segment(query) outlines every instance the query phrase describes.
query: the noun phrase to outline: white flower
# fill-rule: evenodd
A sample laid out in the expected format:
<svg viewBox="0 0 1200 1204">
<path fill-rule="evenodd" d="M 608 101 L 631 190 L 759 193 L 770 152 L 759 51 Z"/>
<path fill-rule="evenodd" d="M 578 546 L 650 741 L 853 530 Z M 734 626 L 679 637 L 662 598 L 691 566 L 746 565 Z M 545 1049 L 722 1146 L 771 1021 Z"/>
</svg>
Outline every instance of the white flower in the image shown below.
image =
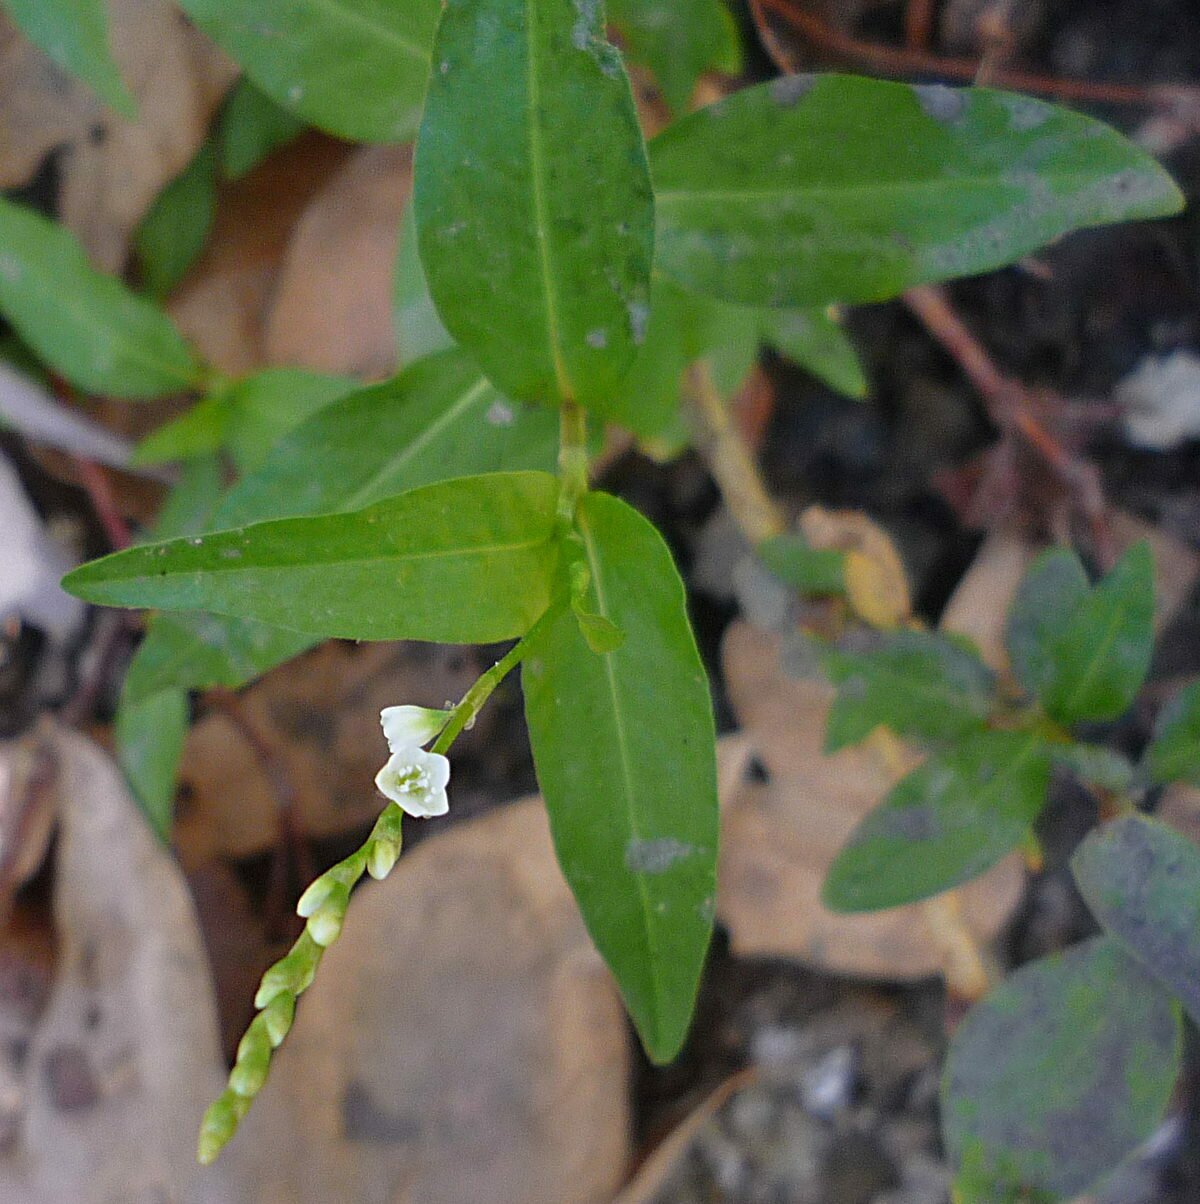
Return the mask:
<svg viewBox="0 0 1200 1204">
<path fill-rule="evenodd" d="M 425 744 L 440 732 L 448 720 L 450 712 L 443 710 L 435 710 L 409 705 L 384 708 L 380 714 L 382 728 L 392 753 L 421 746 Z"/>
<path fill-rule="evenodd" d="M 375 782 L 379 790 L 408 814 L 420 818 L 439 816 L 447 813 L 449 807 L 446 789 L 450 774 L 449 760 L 441 754 L 426 752 L 417 747 L 398 748 L 393 747 L 392 755 L 376 777 Z"/>
</svg>

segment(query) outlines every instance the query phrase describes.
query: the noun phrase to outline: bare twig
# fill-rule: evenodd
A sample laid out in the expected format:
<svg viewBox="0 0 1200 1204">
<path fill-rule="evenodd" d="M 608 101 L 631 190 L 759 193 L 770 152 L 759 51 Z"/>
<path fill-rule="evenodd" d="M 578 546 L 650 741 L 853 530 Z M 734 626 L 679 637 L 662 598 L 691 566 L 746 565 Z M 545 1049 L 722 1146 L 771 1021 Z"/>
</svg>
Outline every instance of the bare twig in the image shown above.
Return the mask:
<svg viewBox="0 0 1200 1204">
<path fill-rule="evenodd" d="M 1018 438 L 1048 466 L 1068 492 L 1089 528 L 1097 561 L 1106 568 L 1115 562 L 1117 553 L 1099 472 L 1096 467 L 1073 454 L 1044 424 L 1035 412 L 1040 408 L 1053 408 L 1056 397 L 1046 389 L 1035 393 L 1019 381 L 1002 373 L 979 341 L 960 318 L 942 289 L 925 285 L 905 292 L 904 303 L 935 340 L 948 352 L 979 393 L 992 420 L 1007 439 Z"/>
<path fill-rule="evenodd" d="M 750 0 L 750 7 L 765 48 L 779 69 L 789 72 L 799 69 L 798 59 L 787 50 L 772 29 L 767 12 L 775 15 L 815 50 L 842 57 L 882 76 L 905 77 L 927 74 L 969 82 L 976 80 L 982 63 L 977 59 L 945 56 L 912 47 L 899 48 L 863 41 L 833 26 L 794 0 Z M 1009 68 L 997 69 L 988 81 L 996 85 L 1073 102 L 1144 107 L 1189 107 L 1200 103 L 1200 88 L 1184 85 L 1141 85 L 1109 83 L 1050 76 Z"/>
</svg>

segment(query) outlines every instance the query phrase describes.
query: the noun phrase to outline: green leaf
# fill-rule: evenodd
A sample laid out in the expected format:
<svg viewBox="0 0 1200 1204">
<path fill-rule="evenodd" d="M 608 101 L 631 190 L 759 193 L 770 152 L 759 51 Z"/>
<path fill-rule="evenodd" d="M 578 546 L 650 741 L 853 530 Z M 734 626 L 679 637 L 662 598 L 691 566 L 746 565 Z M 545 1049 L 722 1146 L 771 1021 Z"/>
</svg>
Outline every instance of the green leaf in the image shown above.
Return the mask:
<svg viewBox="0 0 1200 1204">
<path fill-rule="evenodd" d="M 183 466 L 178 480 L 169 493 L 159 513 L 153 529 L 153 540 L 160 541 L 194 534 L 205 530 L 222 493 L 224 484 L 222 466 L 216 455 L 202 455 L 194 458 Z"/>
<path fill-rule="evenodd" d="M 996 731 L 971 734 L 951 750 L 935 755 L 899 782 L 860 824 L 834 861 L 823 888 L 823 901 L 835 912 L 873 911 L 908 904 L 951 889 L 983 873 L 1019 844 L 1044 805 L 1049 779 L 1049 759 L 1045 745 L 1034 735 Z"/>
<path fill-rule="evenodd" d="M 685 288 L 748 304 L 782 307 L 884 299 L 920 283 L 993 270 L 1076 228 L 1174 213 L 1183 206 L 1180 192 L 1157 163 L 1118 133 L 1086 116 L 1021 96 L 984 89 L 901 84 L 840 75 L 800 75 L 746 89 L 681 121 L 657 137 L 650 147 L 658 210 L 656 268 Z"/>
<path fill-rule="evenodd" d="M 1085 743 L 1059 744 L 1050 745 L 1050 751 L 1053 762 L 1064 767 L 1087 784 L 1112 792 L 1123 792 L 1131 786 L 1134 778 L 1134 768 L 1127 758 L 1116 751 L 1103 746 Z"/>
<path fill-rule="evenodd" d="M 393 311 L 400 362 L 407 365 L 427 355 L 452 347 L 454 342 L 443 325 L 430 296 L 424 269 L 420 260 L 414 211 L 411 205 L 406 209 L 401 225 L 396 262 L 393 277 Z"/>
<path fill-rule="evenodd" d="M 769 571 L 786 584 L 806 593 L 819 594 L 840 594 L 844 592 L 844 554 L 835 550 L 813 549 L 800 534 L 789 533 L 770 538 L 759 543 L 755 550 L 758 557 Z"/>
<path fill-rule="evenodd" d="M 108 605 L 207 611 L 247 618 L 315 636 L 368 640 L 413 639 L 454 643 L 487 643 L 522 635 L 548 605 L 557 552 L 553 526 L 559 485 L 548 473 L 507 473 L 453 480 L 413 490 L 354 513 L 287 519 L 120 552 L 76 569 L 64 579 L 63 587 L 90 602 Z"/>
<path fill-rule="evenodd" d="M 1083 720 L 1111 720 L 1129 708 L 1148 671 L 1153 648 L 1154 584 L 1152 553 L 1144 541 L 1131 548 L 1101 582 L 1089 591 L 1082 567 L 1073 553 L 1057 550 L 1045 554 L 1034 563 L 1018 591 L 1008 618 L 1007 643 L 1015 674 L 1022 685 L 1039 698 L 1051 716 L 1065 725 Z"/>
<path fill-rule="evenodd" d="M 840 324 L 821 307 L 800 310 L 764 310 L 761 315 L 763 340 L 783 355 L 836 391 L 854 399 L 866 398 L 869 385 L 854 346 Z"/>
<path fill-rule="evenodd" d="M 864 740 L 878 726 L 887 726 L 896 734 L 938 741 L 953 741 L 983 728 L 993 705 L 994 676 L 974 652 L 935 632 L 903 631 L 881 637 L 878 646 L 862 654 L 829 648 L 824 657 L 825 669 L 839 690 L 829 713 L 825 749 L 829 754 Z"/>
<path fill-rule="evenodd" d="M 172 684 L 162 689 L 148 678 L 146 659 L 136 654 L 125 676 L 115 718 L 114 733 L 117 760 L 152 827 L 165 841 L 169 838 L 180 762 L 189 721 L 188 693 Z M 216 456 L 198 457 L 187 464 L 160 513 L 154 529 L 155 539 L 165 539 L 202 530 L 221 491 L 221 468 Z"/>
<path fill-rule="evenodd" d="M 615 498 L 591 492 L 581 502 L 578 520 L 590 572 L 589 609 L 618 626 L 627 636 L 620 648 L 601 656 L 590 649 L 571 611 L 564 611 L 536 637 L 523 667 L 526 712 L 538 777 L 545 798 L 558 857 L 594 941 L 613 972 L 649 1055 L 659 1063 L 674 1057 L 686 1035 L 712 926 L 718 829 L 712 709 L 703 667 L 688 623 L 683 587 L 662 538 L 644 518 Z"/>
<path fill-rule="evenodd" d="M 477 0 L 446 7 L 436 40 L 433 71 L 417 151 L 414 199 L 421 255 L 433 298 L 447 330 L 480 364 L 497 386 L 516 399 L 552 404 L 571 398 L 587 404 L 604 401 L 631 363 L 648 315 L 648 288 L 653 249 L 654 201 L 633 97 L 617 52 L 603 38 L 601 4 L 561 0 Z"/>
<path fill-rule="evenodd" d="M 1117 945 L 1102 936 L 1018 970 L 967 1015 L 952 1039 L 942 1082 L 942 1114 L 945 1145 L 952 1164 L 969 1169 L 973 1200 L 993 1202 L 1020 1199 L 1070 1199 L 1085 1190 L 1153 1134 L 1167 1106 L 1180 1063 L 1181 1027 L 1176 1005 Z"/>
<path fill-rule="evenodd" d="M 216 206 L 215 153 L 211 142 L 206 142 L 188 167 L 161 192 L 139 227 L 134 240 L 145 285 L 152 297 L 160 299 L 168 294 L 183 278 L 203 249 L 211 230 Z"/>
<path fill-rule="evenodd" d="M 223 395 L 230 414 L 224 438 L 240 474 L 252 473 L 265 463 L 281 439 L 315 414 L 327 410 L 330 415 L 340 412 L 334 403 L 346 398 L 358 389 L 358 383 L 351 378 L 327 375 L 294 368 L 277 368 L 263 371 L 236 382 Z"/>
<path fill-rule="evenodd" d="M 214 518 L 219 525 L 234 526 L 282 514 L 301 515 L 355 509 L 395 494 L 451 477 L 527 468 L 553 470 L 557 454 L 557 422 L 554 414 L 508 402 L 491 386 L 463 351 L 453 350 L 418 361 L 389 382 L 360 391 L 315 415 L 276 446 L 262 467 L 236 484 Z"/>
<path fill-rule="evenodd" d="M 1155 819 L 1133 814 L 1102 825 L 1085 839 L 1071 860 L 1072 873 L 1089 908 L 1106 931 L 1180 1000 L 1193 1019 L 1200 1021 L 1200 852 L 1192 842 Z"/>
<path fill-rule="evenodd" d="M 169 318 L 152 304 L 128 291 L 118 280 L 93 270 L 73 234 L 26 208 L 0 198 L 0 311 L 36 353 L 72 384 L 89 391 L 129 399 L 153 398 L 194 388 L 203 376 L 200 364 Z"/>
<path fill-rule="evenodd" d="M 165 841 L 170 836 L 179 767 L 189 722 L 188 694 L 182 690 L 170 689 L 143 697 L 140 701 L 131 701 L 124 692 L 117 708 L 114 729 L 117 760 L 137 800 L 155 832 Z"/>
<path fill-rule="evenodd" d="M 125 686 L 130 703 L 136 703 L 169 689 L 199 689 L 220 686 L 235 690 L 314 646 L 320 641 L 306 634 L 280 629 L 261 622 L 199 612 L 155 614 L 131 664 L 130 679 L 137 683 Z"/>
<path fill-rule="evenodd" d="M 729 306 L 683 292 L 667 281 L 657 277 L 653 282 L 650 311 L 644 339 L 625 375 L 606 398 L 592 405 L 593 412 L 647 439 L 661 436 L 678 416 L 682 379 L 685 369 L 696 360 L 708 358 L 718 390 L 727 396 L 737 388 L 757 356 L 759 332 L 758 314 L 744 307 Z"/>
<path fill-rule="evenodd" d="M 211 397 L 203 399 L 183 415 L 152 432 L 137 448 L 133 462 L 143 464 L 176 460 L 227 447 L 240 473 L 252 473 L 263 463 L 280 439 L 315 413 L 355 390 L 358 384 L 353 379 L 320 374 L 301 369 L 272 368 L 238 380 Z"/>
<path fill-rule="evenodd" d="M 391 382 L 361 391 L 321 411 L 275 447 L 268 461 L 230 490 L 212 518 L 212 527 L 232 527 L 271 518 L 357 509 L 400 492 L 454 476 L 520 469 L 554 469 L 557 456 L 557 417 L 550 411 L 513 404 L 502 398 L 461 351 L 453 351 L 416 363 Z M 159 615 L 136 655 L 153 663 L 153 680 L 161 685 L 224 686 L 234 689 L 305 650 L 314 640 L 248 620 L 196 614 Z"/>
<path fill-rule="evenodd" d="M 1039 697 L 1055 675 L 1054 649 L 1067 632 L 1073 613 L 1083 605 L 1090 589 L 1086 571 L 1078 556 L 1069 549 L 1055 548 L 1042 553 L 1028 569 L 1011 604 L 1006 627 L 1006 645 L 1014 675 L 1026 691 Z"/>
<path fill-rule="evenodd" d="M 277 104 L 244 77 L 234 88 L 224 107 L 220 121 L 218 140 L 221 171 L 229 179 L 235 180 L 244 176 L 275 150 L 289 143 L 303 131 L 305 123 Z"/>
<path fill-rule="evenodd" d="M 0 6 L 7 11 L 18 28 L 58 66 L 82 80 L 112 109 L 122 116 L 131 119 L 137 116 L 137 106 L 122 78 L 110 51 L 106 0 L 0 0 Z"/>
<path fill-rule="evenodd" d="M 417 126 L 430 65 L 430 51 L 439 11 L 438 0 L 275 0 L 267 7 L 259 0 L 178 0 L 189 17 L 243 68 L 252 82 L 275 103 L 313 125 L 346 139 L 377 142 L 402 141 L 412 136 Z"/>
<path fill-rule="evenodd" d="M 736 75 L 742 68 L 742 55 L 737 26 L 723 0 L 608 0 L 609 19 L 623 37 L 630 59 L 647 66 L 656 78 L 669 108 L 676 114 L 686 112 L 699 76 L 710 69 Z"/>
<path fill-rule="evenodd" d="M 1159 783 L 1182 781 L 1200 787 L 1200 682 L 1196 682 L 1183 689 L 1163 710 L 1159 717 L 1154 738 L 1145 754 L 1145 761 L 1152 781 Z"/>
</svg>

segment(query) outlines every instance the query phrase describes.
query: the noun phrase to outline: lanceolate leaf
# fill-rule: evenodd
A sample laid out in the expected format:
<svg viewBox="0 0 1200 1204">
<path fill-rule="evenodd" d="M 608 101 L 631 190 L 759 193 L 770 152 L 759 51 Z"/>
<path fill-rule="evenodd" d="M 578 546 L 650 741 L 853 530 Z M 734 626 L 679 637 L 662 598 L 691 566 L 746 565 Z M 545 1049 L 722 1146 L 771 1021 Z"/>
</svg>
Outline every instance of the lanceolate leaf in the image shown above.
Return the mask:
<svg viewBox="0 0 1200 1204">
<path fill-rule="evenodd" d="M 136 114 L 136 105 L 123 81 L 109 49 L 106 0 L 1 0 L 0 7 L 6 10 L 22 32 L 60 67 L 84 81 L 106 104 L 124 117 L 133 118 Z"/>
<path fill-rule="evenodd" d="M 860 824 L 829 870 L 822 895 L 827 906 L 838 912 L 874 911 L 914 902 L 953 888 L 983 873 L 1019 844 L 1044 804 L 1049 780 L 1049 757 L 1045 746 L 1037 736 L 1007 732 L 984 732 L 970 737 L 946 752 L 934 756 L 895 786 L 880 806 Z"/>
<path fill-rule="evenodd" d="M 1151 1135 L 1163 1116 L 1179 1068 L 1181 1032 L 1178 1010 L 1168 996 L 1117 944 L 1102 936 L 1020 969 L 972 1010 L 954 1034 L 944 1071 L 942 1116 L 945 1143 L 951 1162 L 960 1169 L 961 1199 L 979 1203 L 1069 1199 L 1086 1190 Z"/>
<path fill-rule="evenodd" d="M 978 656 L 939 634 L 912 631 L 883 637 L 878 648 L 860 654 L 831 649 L 825 656 L 825 668 L 839 689 L 829 715 L 825 747 L 829 753 L 864 740 L 877 726 L 884 725 L 901 735 L 910 735 L 935 740 L 952 740 L 982 728 L 990 710 L 993 676 Z"/>
<path fill-rule="evenodd" d="M 126 694 L 129 703 L 137 703 L 161 691 L 176 688 L 194 689 L 218 686 L 235 690 L 319 643 L 314 637 L 251 620 L 201 612 L 171 612 L 155 615 L 146 636 L 133 658 Z"/>
<path fill-rule="evenodd" d="M 245 175 L 270 153 L 294 139 L 305 127 L 303 122 L 274 102 L 248 80 L 243 78 L 234 88 L 224 108 L 219 126 L 218 143 L 221 169 L 226 178 L 237 179 Z"/>
<path fill-rule="evenodd" d="M 1010 607 L 1006 630 L 1006 644 L 1013 671 L 1020 684 L 1031 694 L 1040 695 L 1053 679 L 1055 672 L 1054 649 L 1069 628 L 1072 616 L 1083 603 L 1089 593 L 1089 583 L 1083 564 L 1075 553 L 1067 549 L 1055 548 L 1042 553 L 1032 564 L 1022 581 Z"/>
<path fill-rule="evenodd" d="M 314 416 L 275 447 L 268 461 L 232 489 L 213 519 L 217 526 L 233 526 L 283 514 L 302 515 L 355 509 L 406 490 L 451 477 L 527 468 L 553 469 L 558 449 L 556 415 L 505 400 L 462 351 L 452 350 L 418 361 L 390 382 L 362 390 Z"/>
<path fill-rule="evenodd" d="M 169 689 L 161 692 L 146 695 L 139 701 L 131 701 L 124 693 L 118 706 L 114 728 L 117 760 L 148 820 L 158 835 L 165 840 L 169 837 L 173 815 L 178 772 L 189 721 L 189 709 L 186 691 Z"/>
<path fill-rule="evenodd" d="M 1022 684 L 1038 696 L 1051 716 L 1063 723 L 1115 719 L 1130 706 L 1147 674 L 1153 649 L 1154 584 L 1152 556 L 1148 545 L 1142 542 L 1130 549 L 1107 577 L 1089 591 L 1078 559 L 1068 552 L 1051 552 L 1036 562 L 1021 587 L 1010 614 L 1007 640 L 1014 669 Z"/>
<path fill-rule="evenodd" d="M 714 903 L 717 824 L 713 718 L 705 675 L 687 619 L 683 587 L 662 539 L 647 521 L 615 498 L 592 492 L 581 503 L 579 523 L 591 576 L 588 609 L 615 624 L 626 636 L 615 652 L 593 653 L 569 608 L 538 637 L 523 668 L 526 710 L 537 769 L 560 862 L 595 943 L 613 971 L 649 1055 L 660 1062 L 672 1058 L 684 1040 L 710 935 Z"/>
<path fill-rule="evenodd" d="M 653 245 L 654 201 L 634 104 L 619 56 L 604 39 L 602 4 L 569 0 L 467 0 L 447 6 L 437 35 L 430 85 L 417 153 L 415 199 L 420 249 L 432 295 L 447 329 L 480 363 L 497 386 L 516 399 L 553 404 L 569 398 L 587 403 L 603 400 L 628 366 L 644 333 Z"/>
<path fill-rule="evenodd" d="M 202 376 L 201 366 L 169 318 L 153 305 L 130 292 L 116 279 L 93 270 L 72 234 L 28 208 L 0 199 L 0 311 L 34 350 L 61 375 L 82 389 L 128 399 L 152 398 L 196 387 Z"/>
<path fill-rule="evenodd" d="M 869 385 L 854 346 L 840 324 L 821 308 L 784 310 L 764 310 L 762 314 L 762 336 L 765 343 L 836 391 L 856 399 L 864 398 L 868 394 Z"/>
<path fill-rule="evenodd" d="M 655 76 L 669 107 L 678 115 L 686 111 L 699 76 L 707 70 L 720 70 L 731 74 L 740 71 L 742 58 L 737 26 L 723 0 L 608 0 L 609 18 L 622 37 L 630 58 L 649 67 Z"/>
<path fill-rule="evenodd" d="M 208 525 L 220 529 L 278 517 L 352 510 L 406 490 L 450 477 L 518 469 L 554 469 L 557 453 L 557 418 L 552 412 L 505 401 L 461 351 L 454 351 L 416 363 L 391 382 L 362 391 L 319 413 L 281 442 L 258 471 L 242 479 L 227 495 Z M 184 613 L 158 616 L 135 658 L 149 665 L 142 677 L 160 688 L 169 685 L 237 687 L 303 651 L 313 639 L 244 619 Z"/>
<path fill-rule="evenodd" d="M 100 604 L 206 611 L 248 618 L 316 636 L 374 640 L 415 639 L 443 642 L 491 642 L 523 634 L 548 605 L 557 551 L 553 533 L 558 481 L 547 473 L 512 473 L 460 479 L 417 489 L 353 513 L 283 520 L 121 552 L 77 569 L 64 580 L 64 587 Z"/>
<path fill-rule="evenodd" d="M 1158 980 L 1180 999 L 1193 1018 L 1200 1022 L 1200 852 L 1191 841 L 1157 821 L 1141 815 L 1123 817 L 1106 824 L 1089 835 L 1072 858 L 1072 870 L 1083 897 L 1101 925 Z"/>
<path fill-rule="evenodd" d="M 650 144 L 658 210 L 657 269 L 687 288 L 744 303 L 783 306 L 883 299 L 914 284 L 992 270 L 1075 228 L 1175 212 L 1183 205 L 1179 191 L 1154 160 L 1107 126 L 1076 113 L 1021 96 L 984 89 L 915 86 L 837 75 L 788 77 L 745 90 L 670 127 Z"/>
<path fill-rule="evenodd" d="M 1182 691 L 1164 709 L 1160 716 L 1154 739 L 1146 753 L 1145 759 L 1152 781 L 1162 783 L 1179 780 L 1200 787 L 1200 683 L 1193 683 Z"/>
<path fill-rule="evenodd" d="M 137 231 L 135 242 L 143 281 L 150 294 L 156 298 L 165 297 L 183 278 L 206 244 L 214 218 L 216 201 L 215 151 L 211 142 L 206 142 L 188 167 L 161 192 Z"/>
<path fill-rule="evenodd" d="M 414 209 L 411 205 L 406 208 L 401 224 L 397 254 L 393 275 L 393 311 L 400 362 L 407 366 L 425 356 L 452 347 L 454 342 L 443 325 L 433 304 L 419 253 Z"/>
<path fill-rule="evenodd" d="M 417 126 L 429 67 L 429 54 L 439 9 L 437 0 L 179 0 L 187 15 L 243 68 L 251 80 L 276 103 L 314 125 L 347 139 L 366 141 L 400 141 L 412 136 Z"/>
</svg>

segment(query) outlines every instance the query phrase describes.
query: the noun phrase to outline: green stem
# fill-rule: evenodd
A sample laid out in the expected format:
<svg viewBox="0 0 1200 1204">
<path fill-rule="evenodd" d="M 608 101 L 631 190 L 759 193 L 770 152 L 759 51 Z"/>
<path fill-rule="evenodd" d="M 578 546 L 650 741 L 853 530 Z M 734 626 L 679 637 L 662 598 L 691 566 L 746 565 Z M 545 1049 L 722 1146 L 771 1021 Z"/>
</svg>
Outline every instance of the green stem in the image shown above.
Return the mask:
<svg viewBox="0 0 1200 1204">
<path fill-rule="evenodd" d="M 495 690 L 504 679 L 526 656 L 535 637 L 559 615 L 566 606 L 566 598 L 553 602 L 526 634 L 491 668 L 481 675 L 451 712 L 449 720 L 431 748 L 431 752 L 445 754 L 458 736 L 474 719 Z"/>
<path fill-rule="evenodd" d="M 578 502 L 588 490 L 588 466 L 586 412 L 575 402 L 568 401 L 561 406 L 560 433 L 559 469 L 561 489 L 558 507 L 558 516 L 563 525 L 572 525 Z"/>
</svg>

